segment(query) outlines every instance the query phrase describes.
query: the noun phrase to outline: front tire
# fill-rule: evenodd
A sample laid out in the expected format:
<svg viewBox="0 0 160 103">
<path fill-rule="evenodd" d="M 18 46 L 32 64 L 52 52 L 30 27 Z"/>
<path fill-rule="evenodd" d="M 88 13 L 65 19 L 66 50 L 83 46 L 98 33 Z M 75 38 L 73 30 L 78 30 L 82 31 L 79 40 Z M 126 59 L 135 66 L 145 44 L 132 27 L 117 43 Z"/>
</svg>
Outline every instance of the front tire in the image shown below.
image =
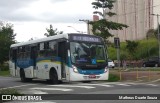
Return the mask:
<svg viewBox="0 0 160 103">
<path fill-rule="evenodd" d="M 83 81 L 83 83 L 90 83 L 92 81 Z"/>
<path fill-rule="evenodd" d="M 59 83 L 58 78 L 57 72 L 55 70 L 51 70 L 50 73 L 50 83 L 53 84 L 58 84 Z"/>
</svg>

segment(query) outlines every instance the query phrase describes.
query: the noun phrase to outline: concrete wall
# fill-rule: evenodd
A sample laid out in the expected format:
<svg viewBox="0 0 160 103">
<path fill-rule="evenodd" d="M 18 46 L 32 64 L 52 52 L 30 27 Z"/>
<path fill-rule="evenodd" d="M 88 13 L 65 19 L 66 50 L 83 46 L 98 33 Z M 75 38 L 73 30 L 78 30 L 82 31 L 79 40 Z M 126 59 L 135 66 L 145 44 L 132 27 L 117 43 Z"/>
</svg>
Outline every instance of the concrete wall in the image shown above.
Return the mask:
<svg viewBox="0 0 160 103">
<path fill-rule="evenodd" d="M 153 1 L 151 0 L 116 0 L 118 1 L 114 4 L 114 8 L 110 11 L 117 13 L 115 14 L 118 14 L 112 17 L 106 17 L 106 19 L 120 23 L 127 24 L 129 27 L 125 29 L 121 30 L 111 31 L 114 35 L 114 37 L 119 37 L 121 41 L 130 40 L 138 40 L 142 39 L 146 37 L 146 33 L 148 30 L 153 28 L 153 16 L 151 15 L 149 15 L 153 13 Z M 113 37 L 109 39 L 112 41 L 113 41 Z M 106 12 L 108 11 L 110 10 L 106 10 Z M 158 0 L 159 1 L 160 3 L 160 0 Z"/>
</svg>

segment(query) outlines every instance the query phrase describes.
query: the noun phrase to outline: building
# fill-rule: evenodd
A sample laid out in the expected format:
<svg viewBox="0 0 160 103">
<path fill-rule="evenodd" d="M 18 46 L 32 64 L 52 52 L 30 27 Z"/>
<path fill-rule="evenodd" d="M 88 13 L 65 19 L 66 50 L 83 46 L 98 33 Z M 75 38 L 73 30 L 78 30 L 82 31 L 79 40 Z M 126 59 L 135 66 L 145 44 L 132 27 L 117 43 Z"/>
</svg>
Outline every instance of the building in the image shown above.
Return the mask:
<svg viewBox="0 0 160 103">
<path fill-rule="evenodd" d="M 157 14 L 160 15 L 160 0 L 153 0 L 153 14 Z M 157 18 L 158 17 L 154 16 L 153 21 L 154 25 L 154 29 L 158 27 L 157 24 Z"/>
<path fill-rule="evenodd" d="M 114 7 L 111 11 L 116 13 L 118 15 L 116 15 L 112 17 L 108 17 L 107 15 L 106 19 L 110 21 L 114 21 L 116 22 L 125 24 L 129 26 L 128 28 L 124 28 L 123 30 L 112 30 L 111 33 L 114 34 L 114 37 L 119 37 L 121 41 L 130 40 L 137 40 L 144 39 L 148 30 L 153 28 L 154 26 L 153 19 L 153 15 L 150 14 L 153 14 L 153 0 L 117 0 L 115 4 L 114 3 Z M 113 38 L 110 38 L 111 41 L 113 41 Z M 108 11 L 107 9 L 106 11 Z"/>
</svg>

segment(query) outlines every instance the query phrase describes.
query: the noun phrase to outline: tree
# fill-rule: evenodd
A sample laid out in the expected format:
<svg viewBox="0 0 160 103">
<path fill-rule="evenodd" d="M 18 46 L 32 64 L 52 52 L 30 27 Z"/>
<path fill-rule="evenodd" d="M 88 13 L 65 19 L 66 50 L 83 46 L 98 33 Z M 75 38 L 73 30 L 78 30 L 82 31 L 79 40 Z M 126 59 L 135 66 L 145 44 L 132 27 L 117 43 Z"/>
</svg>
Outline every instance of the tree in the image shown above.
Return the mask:
<svg viewBox="0 0 160 103">
<path fill-rule="evenodd" d="M 156 28 L 154 33 L 156 38 L 158 39 L 158 25 L 157 28 Z M 159 33 L 160 31 L 160 24 L 159 26 Z"/>
<path fill-rule="evenodd" d="M 146 34 L 146 35 L 147 40 L 149 37 L 153 37 L 153 35 L 156 39 L 157 37 L 156 30 L 154 29 L 149 29 Z"/>
<path fill-rule="evenodd" d="M 139 44 L 139 42 L 134 41 L 126 40 L 127 46 L 126 44 L 126 49 L 127 49 L 131 57 L 129 58 L 132 59 L 137 59 L 136 55 L 136 51 Z"/>
<path fill-rule="evenodd" d="M 112 0 L 95 0 L 95 2 L 92 2 L 93 8 L 97 10 L 100 9 L 104 10 L 102 11 L 104 12 L 96 11 L 92 13 L 97 14 L 103 18 L 97 21 L 91 21 L 90 24 L 91 24 L 93 28 L 92 29 L 93 34 L 99 36 L 100 36 L 106 40 L 107 39 L 112 36 L 114 36 L 108 31 L 111 30 L 121 30 L 125 27 L 126 29 L 128 26 L 124 24 L 114 22 L 106 20 L 106 18 L 105 18 L 107 15 L 111 17 L 112 16 L 116 15 L 115 13 L 108 11 L 110 12 L 105 12 L 105 10 L 109 9 L 110 11 L 113 7 L 113 3 L 116 1 Z"/>
<path fill-rule="evenodd" d="M 51 24 L 49 29 L 47 28 L 46 27 L 47 33 L 43 34 L 48 37 L 51 36 L 58 35 L 59 34 L 63 34 L 63 31 L 58 31 L 56 27 L 56 29 L 53 29 L 53 26 Z"/>
<path fill-rule="evenodd" d="M 10 45 L 16 42 L 15 39 L 16 34 L 14 33 L 13 26 L 14 25 L 10 24 L 7 23 L 6 25 L 2 24 L 0 26 L 0 62 L 1 66 L 5 61 L 8 61 L 9 57 L 9 53 Z"/>
</svg>

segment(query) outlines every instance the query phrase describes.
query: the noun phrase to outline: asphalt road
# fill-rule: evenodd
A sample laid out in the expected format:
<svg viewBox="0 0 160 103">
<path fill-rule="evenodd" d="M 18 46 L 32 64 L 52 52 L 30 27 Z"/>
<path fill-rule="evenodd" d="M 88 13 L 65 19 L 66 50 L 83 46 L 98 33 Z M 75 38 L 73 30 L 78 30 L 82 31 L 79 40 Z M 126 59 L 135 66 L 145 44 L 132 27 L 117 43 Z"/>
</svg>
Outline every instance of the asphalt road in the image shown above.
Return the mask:
<svg viewBox="0 0 160 103">
<path fill-rule="evenodd" d="M 105 95 L 108 94 L 117 94 L 120 96 L 124 94 L 127 96 L 129 94 L 149 94 L 147 95 L 156 94 L 160 94 L 160 83 L 158 82 L 147 82 L 143 83 L 139 82 L 99 82 L 83 83 L 79 82 L 65 83 L 57 85 L 54 85 L 48 84 L 44 81 L 38 80 L 34 80 L 33 82 L 27 83 L 21 83 L 19 78 L 4 77 L 0 77 L 0 87 L 3 88 L 15 88 L 20 92 L 24 94 L 33 94 L 31 95 L 41 94 L 39 95 L 45 94 L 47 95 L 43 98 L 43 99 L 47 99 L 46 101 L 36 102 L 37 103 L 112 103 L 137 103 L 160 103 L 160 100 L 91 100 L 97 98 L 100 96 L 106 96 L 106 98 L 116 98 L 118 99 L 117 95 Z M 61 100 L 64 98 L 60 98 L 60 100 L 53 100 L 55 95 L 48 95 L 47 94 L 59 94 L 63 97 L 68 96 L 68 94 L 76 94 L 69 96 L 72 98 L 71 96 L 75 97 L 77 96 L 79 100 Z M 85 94 L 94 94 L 93 98 L 90 100 L 81 100 L 83 96 L 91 96 Z M 18 101 L 13 101 L 9 103 L 17 103 Z M 22 101 L 20 101 L 18 102 L 22 103 Z M 24 102 L 27 103 L 28 103 L 28 101 Z M 79 94 L 81 95 L 76 95 Z"/>
</svg>

